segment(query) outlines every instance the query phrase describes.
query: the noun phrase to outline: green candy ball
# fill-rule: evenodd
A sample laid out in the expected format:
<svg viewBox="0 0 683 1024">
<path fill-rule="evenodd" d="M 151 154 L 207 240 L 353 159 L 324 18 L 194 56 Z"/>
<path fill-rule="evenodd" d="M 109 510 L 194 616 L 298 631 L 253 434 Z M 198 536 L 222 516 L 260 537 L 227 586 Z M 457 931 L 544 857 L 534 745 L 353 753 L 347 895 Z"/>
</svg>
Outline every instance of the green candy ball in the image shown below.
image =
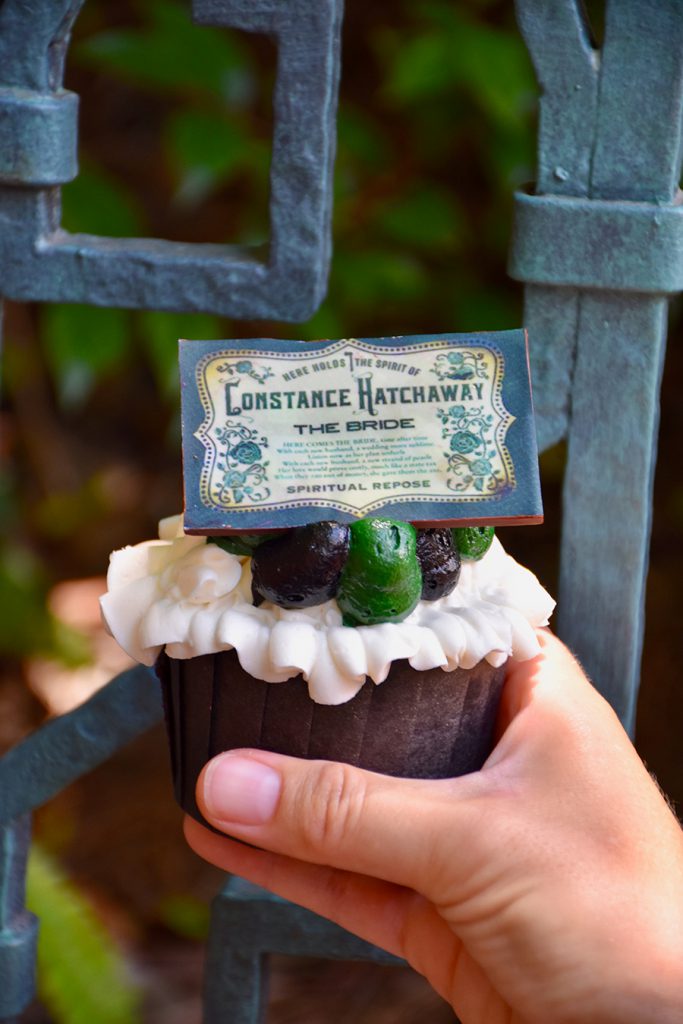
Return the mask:
<svg viewBox="0 0 683 1024">
<path fill-rule="evenodd" d="M 414 609 L 420 599 L 422 588 L 422 576 L 416 552 L 416 531 L 410 524 L 391 520 L 370 518 L 355 522 L 350 527 L 350 544 L 348 558 L 342 574 L 336 601 L 342 611 L 344 626 L 370 625 L 402 620 Z"/>
<path fill-rule="evenodd" d="M 468 527 L 464 528 L 452 528 L 454 542 L 462 559 L 480 560 L 491 546 L 495 533 L 494 527 Z"/>
</svg>

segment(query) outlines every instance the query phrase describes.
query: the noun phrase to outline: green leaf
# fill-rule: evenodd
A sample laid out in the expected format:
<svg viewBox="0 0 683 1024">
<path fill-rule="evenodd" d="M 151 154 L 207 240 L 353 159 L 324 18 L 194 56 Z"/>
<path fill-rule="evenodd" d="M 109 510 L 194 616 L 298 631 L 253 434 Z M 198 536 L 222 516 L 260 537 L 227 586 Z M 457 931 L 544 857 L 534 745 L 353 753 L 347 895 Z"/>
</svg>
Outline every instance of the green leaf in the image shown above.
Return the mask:
<svg viewBox="0 0 683 1024">
<path fill-rule="evenodd" d="M 141 311 L 135 314 L 136 326 L 156 381 L 159 394 L 164 398 L 178 401 L 179 372 L 178 367 L 178 342 L 179 338 L 196 339 L 208 339 L 221 337 L 221 326 L 218 318 L 205 314 L 188 314 L 154 311 Z"/>
<path fill-rule="evenodd" d="M 387 206 L 378 219 L 381 226 L 390 237 L 401 243 L 428 248 L 446 247 L 453 248 L 463 236 L 465 230 L 462 218 L 453 200 L 447 193 L 423 187 L 419 192 L 414 192 Z"/>
<path fill-rule="evenodd" d="M 343 105 L 339 111 L 337 123 L 338 139 L 338 161 L 343 164 L 349 157 L 368 168 L 382 168 L 389 159 L 389 145 L 381 130 L 381 125 L 359 110 Z"/>
<path fill-rule="evenodd" d="M 456 37 L 461 45 L 455 60 L 459 67 L 460 80 L 465 84 L 472 95 L 493 120 L 502 126 L 517 125 L 530 111 L 531 103 L 536 90 L 530 61 L 519 35 L 468 22 L 463 19 Z"/>
<path fill-rule="evenodd" d="M 54 305 L 44 306 L 41 311 L 42 336 L 47 361 L 61 401 L 66 406 L 77 406 L 85 400 L 100 377 L 121 364 L 129 349 L 130 315 L 126 310 L 104 309 L 83 305 Z"/>
<path fill-rule="evenodd" d="M 212 189 L 228 180 L 237 172 L 247 170 L 263 182 L 267 178 L 271 148 L 265 142 L 251 138 L 243 127 L 225 114 L 181 111 L 169 118 L 166 129 L 167 149 L 179 183 L 176 198 L 183 202 L 193 204 L 199 203 Z"/>
<path fill-rule="evenodd" d="M 56 618 L 52 618 L 52 657 L 63 665 L 70 668 L 77 668 L 88 665 L 92 665 L 94 659 L 92 642 L 86 634 Z"/>
<path fill-rule="evenodd" d="M 491 173 L 490 178 L 492 186 L 498 189 L 500 195 L 508 204 L 511 200 L 511 194 L 514 189 L 532 180 L 534 175 L 535 143 L 531 120 L 529 122 L 514 128 L 501 128 L 488 136 L 487 156 Z M 504 221 L 509 236 L 509 222 L 505 217 Z"/>
<path fill-rule="evenodd" d="M 194 26 L 191 21 L 189 5 L 180 4 L 173 0 L 150 0 L 142 6 L 148 20 L 146 28 L 131 30 L 107 30 L 89 38 L 73 48 L 74 59 L 86 65 L 107 69 L 123 79 L 164 92 L 196 94 L 200 92 L 231 99 L 233 103 L 242 105 L 256 87 L 248 54 L 238 37 L 214 28 Z"/>
<path fill-rule="evenodd" d="M 29 657 L 35 655 L 57 659 L 64 664 L 74 667 L 89 663 L 92 659 L 91 648 L 87 637 L 54 617 L 47 608 L 47 582 L 40 563 L 29 549 L 16 542 L 0 550 L 0 650 L 3 654 L 15 657 Z"/>
<path fill-rule="evenodd" d="M 58 1024 L 137 1024 L 142 1021 L 139 991 L 128 975 L 124 960 L 112 938 L 97 918 L 93 909 L 79 889 L 65 876 L 54 861 L 34 842 L 29 859 L 27 877 L 27 906 L 40 917 L 38 949 L 38 990 L 40 998 Z"/>
<path fill-rule="evenodd" d="M 91 162 L 81 161 L 78 177 L 62 188 L 62 225 L 66 230 L 115 237 L 133 237 L 144 234 L 145 218 L 136 201 L 129 193 L 125 187 Z"/>
<path fill-rule="evenodd" d="M 381 249 L 371 251 L 338 253 L 333 269 L 332 279 L 335 289 L 345 306 L 370 310 L 383 301 L 390 301 L 400 304 L 408 304 L 422 295 L 427 288 L 428 280 L 424 267 L 420 263 L 408 256 L 394 251 Z"/>
<path fill-rule="evenodd" d="M 451 40 L 447 34 L 439 31 L 427 31 L 410 38 L 402 40 L 391 55 L 384 91 L 388 98 L 400 105 L 419 101 L 438 95 L 451 87 L 459 79 L 454 65 L 457 55 L 453 53 Z"/>
<path fill-rule="evenodd" d="M 46 594 L 46 582 L 37 560 L 27 548 L 16 544 L 0 551 L 0 607 L 2 611 L 0 618 L 0 651 L 16 656 L 24 656 L 37 652 L 47 652 L 52 646 L 52 621 L 45 604 Z"/>
<path fill-rule="evenodd" d="M 480 23 L 455 11 L 446 12 L 437 5 L 430 5 L 423 13 L 427 19 L 437 23 L 437 27 L 427 27 L 410 38 L 395 42 L 388 51 L 385 92 L 388 98 L 400 104 L 419 102 L 448 93 L 456 87 L 465 89 L 490 118 L 503 125 L 515 123 L 528 114 L 532 97 L 536 91 L 532 67 L 519 34 L 513 31 Z"/>
<path fill-rule="evenodd" d="M 325 301 L 313 317 L 303 324 L 297 325 L 296 337 L 302 340 L 321 340 L 342 338 L 345 334 L 345 327 L 331 301 Z"/>
</svg>

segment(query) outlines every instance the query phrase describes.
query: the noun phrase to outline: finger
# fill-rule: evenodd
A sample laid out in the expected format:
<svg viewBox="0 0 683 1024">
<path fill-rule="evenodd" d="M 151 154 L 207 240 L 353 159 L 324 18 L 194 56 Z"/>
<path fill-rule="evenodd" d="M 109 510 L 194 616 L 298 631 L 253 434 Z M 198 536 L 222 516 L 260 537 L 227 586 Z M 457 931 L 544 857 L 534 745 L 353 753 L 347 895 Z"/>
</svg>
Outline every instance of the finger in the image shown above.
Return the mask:
<svg viewBox="0 0 683 1024">
<path fill-rule="evenodd" d="M 543 628 L 536 631 L 540 652 L 536 658 L 520 662 L 513 661 L 508 676 L 511 685 L 508 689 L 517 702 L 517 711 L 521 710 L 532 698 L 537 688 L 541 686 L 541 691 L 544 696 L 552 694 L 555 698 L 564 701 L 573 700 L 578 693 L 583 697 L 590 692 L 596 699 L 601 699 L 575 656 L 563 642 L 548 628 Z"/>
<path fill-rule="evenodd" d="M 406 903 L 416 895 L 403 887 L 357 874 L 323 866 L 309 864 L 278 854 L 256 849 L 209 831 L 190 818 L 185 819 L 185 835 L 189 844 L 200 856 L 224 870 L 235 874 L 331 920 L 364 939 L 398 956 L 404 956 L 401 933 Z"/>
<path fill-rule="evenodd" d="M 399 779 L 332 762 L 302 760 L 259 750 L 239 750 L 221 754 L 205 767 L 197 785 L 197 798 L 203 816 L 219 830 L 255 845 L 311 863 L 332 866 L 407 886 L 431 897 L 438 890 L 441 866 L 452 877 L 453 861 L 471 833 L 479 784 L 476 774 L 458 779 L 434 781 Z"/>
<path fill-rule="evenodd" d="M 580 667 L 564 644 L 547 627 L 536 629 L 536 635 L 540 649 L 534 658 L 521 661 L 509 660 L 496 723 L 495 740 L 497 744 L 516 717 L 530 704 L 538 687 L 543 686 L 546 693 L 555 691 L 558 678 L 564 679 L 560 692 L 566 684 L 565 677 L 571 665 L 571 675 L 580 676 L 582 685 L 587 683 Z"/>
<path fill-rule="evenodd" d="M 536 657 L 523 661 L 511 660 L 508 664 L 508 669 L 501 699 L 498 720 L 498 729 L 501 735 L 515 717 L 529 704 L 536 688 L 543 684 L 547 690 L 555 687 L 559 676 L 566 677 L 569 666 L 583 676 L 579 665 L 564 645 L 549 629 L 545 628 L 535 630 L 540 649 Z"/>
<path fill-rule="evenodd" d="M 449 986 L 445 970 L 434 977 L 434 965 L 451 963 L 461 944 L 432 905 L 412 890 L 365 876 L 332 868 L 304 863 L 282 855 L 256 849 L 215 834 L 187 816 L 184 825 L 186 839 L 195 852 L 221 869 L 236 874 L 326 918 L 372 944 L 407 960 L 415 970 L 426 975 L 444 998 L 450 998 Z"/>
<path fill-rule="evenodd" d="M 543 664 L 543 655 L 541 651 L 536 657 L 524 663 L 524 673 L 516 673 L 517 663 L 511 662 L 508 667 L 499 706 L 494 733 L 494 746 L 498 744 L 500 740 L 512 722 L 527 703 L 534 686 L 538 683 Z"/>
<path fill-rule="evenodd" d="M 497 746 L 521 713 L 531 707 L 535 713 L 544 708 L 551 709 L 553 714 L 563 717 L 568 721 L 580 711 L 583 718 L 598 712 L 600 716 L 614 717 L 609 706 L 590 683 L 579 663 L 566 646 L 548 629 L 538 629 L 537 636 L 541 650 L 535 658 L 522 662 L 511 661 L 503 690 L 497 723 L 496 736 Z M 537 721 L 535 730 L 537 735 L 552 740 L 554 731 L 542 729 Z M 500 750 L 496 749 L 488 765 L 500 760 L 508 747 L 505 742 Z"/>
<path fill-rule="evenodd" d="M 533 660 L 513 664 L 505 683 L 501 721 L 506 727 L 484 767 L 484 773 L 503 770 L 518 780 L 533 783 L 528 790 L 529 794 L 564 784 L 569 777 L 576 783 L 587 771 L 610 777 L 609 760 L 617 748 L 627 763 L 640 764 L 633 747 L 614 710 L 593 686 L 577 660 L 565 645 L 547 629 L 537 633 L 542 652 Z"/>
</svg>

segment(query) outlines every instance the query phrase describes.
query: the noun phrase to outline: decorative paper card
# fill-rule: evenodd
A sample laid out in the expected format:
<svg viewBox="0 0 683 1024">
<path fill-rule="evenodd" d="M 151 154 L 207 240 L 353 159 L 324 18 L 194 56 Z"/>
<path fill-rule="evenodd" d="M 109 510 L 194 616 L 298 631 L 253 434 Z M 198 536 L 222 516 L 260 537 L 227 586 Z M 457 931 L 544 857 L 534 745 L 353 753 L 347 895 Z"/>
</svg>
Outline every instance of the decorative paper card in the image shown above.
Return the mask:
<svg viewBox="0 0 683 1024">
<path fill-rule="evenodd" d="M 543 521 L 525 331 L 341 340 L 314 343 L 269 340 L 189 341 L 180 342 L 186 530 L 191 533 L 217 533 L 290 527 L 324 519 L 350 521 L 367 516 L 382 516 L 422 523 L 470 525 Z"/>
</svg>

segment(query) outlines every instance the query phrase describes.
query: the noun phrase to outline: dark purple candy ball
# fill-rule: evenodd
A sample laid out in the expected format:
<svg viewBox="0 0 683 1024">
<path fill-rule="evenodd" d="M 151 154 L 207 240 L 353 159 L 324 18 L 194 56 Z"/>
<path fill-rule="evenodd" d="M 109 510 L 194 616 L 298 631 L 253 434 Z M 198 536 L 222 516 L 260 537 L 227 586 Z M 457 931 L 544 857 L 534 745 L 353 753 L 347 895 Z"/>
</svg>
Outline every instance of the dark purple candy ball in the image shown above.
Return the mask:
<svg viewBox="0 0 683 1024">
<path fill-rule="evenodd" d="M 460 575 L 461 563 L 460 556 L 454 544 L 451 529 L 426 528 L 417 530 L 417 555 L 423 576 L 422 600 L 434 601 L 451 593 L 457 584 Z"/>
<path fill-rule="evenodd" d="M 304 608 L 321 604 L 335 597 L 341 574 L 349 552 L 349 527 L 340 523 L 323 521 L 290 530 L 259 545 L 252 555 L 252 587 L 255 605 L 266 599 L 286 609 Z"/>
</svg>

